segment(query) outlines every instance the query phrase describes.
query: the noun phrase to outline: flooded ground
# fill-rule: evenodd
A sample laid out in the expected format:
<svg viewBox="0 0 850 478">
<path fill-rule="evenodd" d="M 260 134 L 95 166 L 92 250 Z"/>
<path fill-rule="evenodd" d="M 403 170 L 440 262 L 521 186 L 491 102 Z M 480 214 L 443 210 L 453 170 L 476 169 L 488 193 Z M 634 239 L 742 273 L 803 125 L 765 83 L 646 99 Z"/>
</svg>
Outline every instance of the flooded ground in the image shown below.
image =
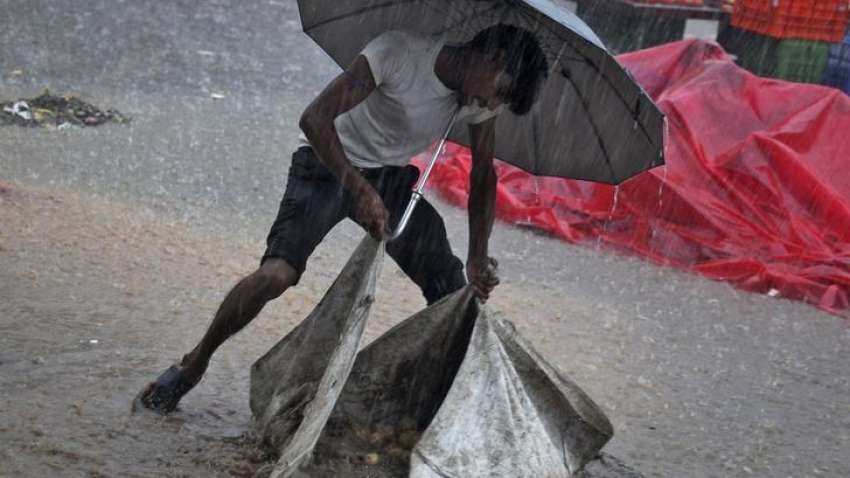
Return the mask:
<svg viewBox="0 0 850 478">
<path fill-rule="evenodd" d="M 229 285 L 255 265 L 262 244 L 236 236 L 217 236 L 141 207 L 89 193 L 4 182 L 0 194 L 0 393 L 1 476 L 250 476 L 265 457 L 241 438 L 250 427 L 247 398 L 249 365 L 308 313 L 355 245 L 340 232 L 319 250 L 303 283 L 269 306 L 249 328 L 221 349 L 203 382 L 183 402 L 181 411 L 168 418 L 129 414 L 130 401 L 142 385 L 194 343 Z M 846 476 L 849 422 L 847 364 L 850 329 L 845 321 L 813 313 L 808 318 L 763 314 L 763 308 L 795 309 L 797 304 L 723 291 L 701 299 L 712 307 L 751 311 L 747 314 L 683 315 L 671 323 L 649 309 L 625 316 L 613 297 L 609 303 L 591 301 L 538 284 L 513 280 L 509 274 L 490 305 L 512 320 L 546 357 L 582 385 L 610 416 L 618 435 L 606 449 L 649 476 Z M 385 266 L 366 336 L 370 340 L 424 305 L 417 291 L 388 260 Z M 661 269 L 645 275 L 647 281 L 681 287 L 689 281 L 704 282 Z"/>
<path fill-rule="evenodd" d="M 168 221 L 142 208 L 131 208 L 108 199 L 0 183 L 0 298 L 0 404 L 0 436 L 3 442 L 0 476 L 251 476 L 253 464 L 261 455 L 239 439 L 248 428 L 247 383 L 250 364 L 307 314 L 328 284 L 329 274 L 315 275 L 264 311 L 265 317 L 223 349 L 183 411 L 165 419 L 147 414 L 131 416 L 130 401 L 142 385 L 200 336 L 222 294 L 245 271 L 256 265 L 256 245 L 222 237 L 211 240 L 184 225 Z M 409 302 L 377 305 L 372 320 L 371 337 L 420 305 L 414 299 Z M 320 253 L 315 262 L 320 265 L 325 260 Z M 219 260 L 225 250 L 229 260 Z"/>
<path fill-rule="evenodd" d="M 301 284 L 268 307 L 248 329 L 220 349 L 206 377 L 173 417 L 129 416 L 129 403 L 140 388 L 195 343 L 229 286 L 255 266 L 281 196 L 301 110 L 338 70 L 301 32 L 295 2 L 248 2 L 238 8 L 216 0 L 191 1 L 29 0 L 0 16 L 0 98 L 36 96 L 45 87 L 58 94 L 73 93 L 103 108 L 115 108 L 133 119 L 129 125 L 58 131 L 0 127 L 0 435 L 0 477 L 249 476 L 263 456 L 239 438 L 249 429 L 248 366 L 311 311 L 363 234 L 352 224 L 341 225 L 317 251 Z M 497 223 L 491 243 L 491 254 L 500 260 L 502 282 L 491 302 L 549 359 L 584 388 L 611 418 L 616 434 L 605 450 L 650 477 L 850 477 L 850 323 L 802 304 L 736 291 L 727 285 L 615 255 L 590 245 L 577 246 Z M 373 338 L 424 305 L 417 289 L 387 260 L 366 337 Z M 466 256 L 466 213 L 437 203 L 459 257 Z"/>
</svg>

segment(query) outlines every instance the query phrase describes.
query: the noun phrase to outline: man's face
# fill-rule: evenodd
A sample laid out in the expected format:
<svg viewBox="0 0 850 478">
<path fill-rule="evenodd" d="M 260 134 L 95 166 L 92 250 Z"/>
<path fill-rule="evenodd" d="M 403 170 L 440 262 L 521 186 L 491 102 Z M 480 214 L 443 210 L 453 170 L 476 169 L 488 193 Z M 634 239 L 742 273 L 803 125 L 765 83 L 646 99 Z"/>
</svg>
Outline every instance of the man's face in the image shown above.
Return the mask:
<svg viewBox="0 0 850 478">
<path fill-rule="evenodd" d="M 503 52 L 499 51 L 493 54 L 481 54 L 480 59 L 472 64 L 465 76 L 462 90 L 463 96 L 463 104 L 472 105 L 476 104 L 487 109 L 494 110 L 507 101 L 512 79 L 505 71 L 505 63 L 503 59 Z"/>
</svg>

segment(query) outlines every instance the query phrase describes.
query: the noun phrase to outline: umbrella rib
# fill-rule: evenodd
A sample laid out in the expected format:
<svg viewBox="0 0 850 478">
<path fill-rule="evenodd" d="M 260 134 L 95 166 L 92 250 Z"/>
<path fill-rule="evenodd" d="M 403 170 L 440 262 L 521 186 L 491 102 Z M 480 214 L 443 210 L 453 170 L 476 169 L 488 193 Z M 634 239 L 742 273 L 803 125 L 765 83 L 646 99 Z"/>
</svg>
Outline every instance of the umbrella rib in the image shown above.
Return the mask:
<svg viewBox="0 0 850 478">
<path fill-rule="evenodd" d="M 425 4 L 427 5 L 435 11 L 442 12 L 443 10 L 438 7 L 446 8 L 451 12 L 457 13 L 460 16 L 466 18 L 467 13 L 463 10 L 459 8 L 455 8 L 455 3 L 450 1 L 451 2 L 438 2 L 440 3 L 439 7 L 436 5 L 432 5 L 433 1 L 425 0 Z"/>
<path fill-rule="evenodd" d="M 436 12 L 445 13 L 448 19 L 452 19 L 453 17 L 466 18 L 466 13 L 460 9 L 454 8 L 452 2 L 448 2 L 447 5 L 443 5 L 443 7 L 448 7 L 447 13 L 439 9 L 436 5 L 432 5 L 433 2 L 427 0 L 423 2 L 425 6 Z"/>
<path fill-rule="evenodd" d="M 540 130 L 540 126 L 537 115 L 532 114 L 530 120 L 531 124 L 532 134 L 535 158 L 534 159 L 535 170 L 537 170 L 539 165 L 540 158 L 543 156 L 540 151 L 541 147 L 539 139 L 541 135 Z"/>
<path fill-rule="evenodd" d="M 357 10 L 323 20 L 304 29 L 304 33 L 308 33 L 314 29 L 325 25 L 329 23 L 360 15 L 364 13 L 385 8 L 407 3 L 416 3 L 421 0 L 394 0 L 379 4 L 363 7 Z"/>
<path fill-rule="evenodd" d="M 323 20 L 304 29 L 304 33 L 309 33 L 313 30 L 321 27 L 327 24 L 366 13 L 372 11 L 403 4 L 420 2 L 422 0 L 394 0 L 383 3 L 366 7 L 334 17 Z M 459 18 L 455 23 L 442 30 L 439 34 L 444 34 L 456 28 L 457 26 L 470 21 L 470 19 L 506 8 L 505 5 L 496 4 L 482 11 L 473 11 L 470 15 L 457 8 L 453 8 L 450 1 L 450 5 L 449 9 L 457 14 Z M 430 8 L 435 8 L 428 2 L 423 2 Z"/>
<path fill-rule="evenodd" d="M 585 112 L 589 122 L 593 130 L 600 148 L 603 154 L 607 166 L 612 177 L 612 181 L 616 184 L 617 177 L 610 160 L 610 158 L 600 133 L 600 130 L 596 124 L 589 108 L 587 100 L 583 97 L 581 92 L 573 80 L 571 74 L 565 70 L 562 73 L 567 79 L 575 91 L 581 105 Z"/>
<path fill-rule="evenodd" d="M 592 68 L 596 71 L 597 75 L 603 78 L 603 79 L 614 92 L 621 101 L 629 110 L 633 114 L 633 119 L 638 125 L 641 131 L 649 142 L 653 144 L 653 139 L 642 122 L 638 121 L 637 116 L 638 112 L 632 110 L 631 106 L 617 88 L 613 84 L 610 78 L 603 74 L 596 65 L 591 62 L 588 58 L 585 58 L 586 63 L 590 64 Z M 570 45 L 574 51 L 579 52 L 575 48 Z M 639 109 L 640 102 L 637 102 L 638 107 L 635 109 Z"/>
<path fill-rule="evenodd" d="M 548 26 L 544 20 L 541 24 L 554 36 L 562 40 L 566 44 L 596 71 L 597 75 L 603 78 L 603 79 L 624 105 L 634 114 L 629 103 L 617 88 L 615 88 L 609 77 L 603 74 L 595 64 L 568 40 L 560 37 L 557 32 Z M 640 127 L 641 131 L 648 140 L 653 144 L 653 140 L 643 124 L 633 117 Z M 525 16 L 531 23 L 536 21 L 524 8 L 522 3 L 519 9 L 521 14 Z"/>
<path fill-rule="evenodd" d="M 473 14 L 461 18 L 455 23 L 446 27 L 446 28 L 439 32 L 440 34 L 444 34 L 452 30 L 459 25 L 463 23 L 469 22 L 471 18 L 490 13 L 504 8 L 504 5 L 496 5 L 490 8 L 479 12 L 473 11 Z"/>
</svg>

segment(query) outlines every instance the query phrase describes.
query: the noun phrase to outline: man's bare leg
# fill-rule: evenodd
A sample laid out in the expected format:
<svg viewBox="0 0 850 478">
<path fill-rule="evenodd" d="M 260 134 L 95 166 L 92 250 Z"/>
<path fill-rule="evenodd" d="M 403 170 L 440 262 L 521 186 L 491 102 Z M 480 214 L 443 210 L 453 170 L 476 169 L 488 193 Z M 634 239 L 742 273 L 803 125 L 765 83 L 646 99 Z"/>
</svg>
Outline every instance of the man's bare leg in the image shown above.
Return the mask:
<svg viewBox="0 0 850 478">
<path fill-rule="evenodd" d="M 230 337 L 242 329 L 257 316 L 266 303 L 280 296 L 298 280 L 298 273 L 285 260 L 270 258 L 263 263 L 258 270 L 241 280 L 228 294 L 222 303 L 205 335 L 192 351 L 184 356 L 181 363 L 189 380 L 200 379 L 207 367 L 210 359 L 218 347 Z"/>
<path fill-rule="evenodd" d="M 278 297 L 298 281 L 299 273 L 283 259 L 269 258 L 256 271 L 239 281 L 228 294 L 220 306 L 204 336 L 194 349 L 183 357 L 179 369 L 169 369 L 143 391 L 140 398 L 143 406 L 165 413 L 172 411 L 181 397 L 200 381 L 216 349 L 230 337 L 242 329 L 258 315 L 266 303 Z"/>
</svg>

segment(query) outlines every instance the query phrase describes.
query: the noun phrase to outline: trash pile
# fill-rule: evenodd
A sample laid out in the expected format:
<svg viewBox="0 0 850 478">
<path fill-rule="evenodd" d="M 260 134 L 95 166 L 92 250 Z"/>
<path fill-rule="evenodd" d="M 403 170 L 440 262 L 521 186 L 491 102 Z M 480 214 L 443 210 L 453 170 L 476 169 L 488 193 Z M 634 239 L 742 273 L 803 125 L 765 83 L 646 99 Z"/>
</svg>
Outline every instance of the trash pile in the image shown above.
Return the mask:
<svg viewBox="0 0 850 478">
<path fill-rule="evenodd" d="M 63 129 L 72 126 L 88 127 L 101 125 L 108 122 L 123 124 L 128 123 L 129 119 L 116 110 L 110 109 L 104 111 L 71 95 L 59 96 L 53 95 L 46 89 L 40 96 L 29 99 L 21 99 L 8 102 L 0 102 L 0 125 L 15 125 L 29 127 L 42 127 Z"/>
</svg>

